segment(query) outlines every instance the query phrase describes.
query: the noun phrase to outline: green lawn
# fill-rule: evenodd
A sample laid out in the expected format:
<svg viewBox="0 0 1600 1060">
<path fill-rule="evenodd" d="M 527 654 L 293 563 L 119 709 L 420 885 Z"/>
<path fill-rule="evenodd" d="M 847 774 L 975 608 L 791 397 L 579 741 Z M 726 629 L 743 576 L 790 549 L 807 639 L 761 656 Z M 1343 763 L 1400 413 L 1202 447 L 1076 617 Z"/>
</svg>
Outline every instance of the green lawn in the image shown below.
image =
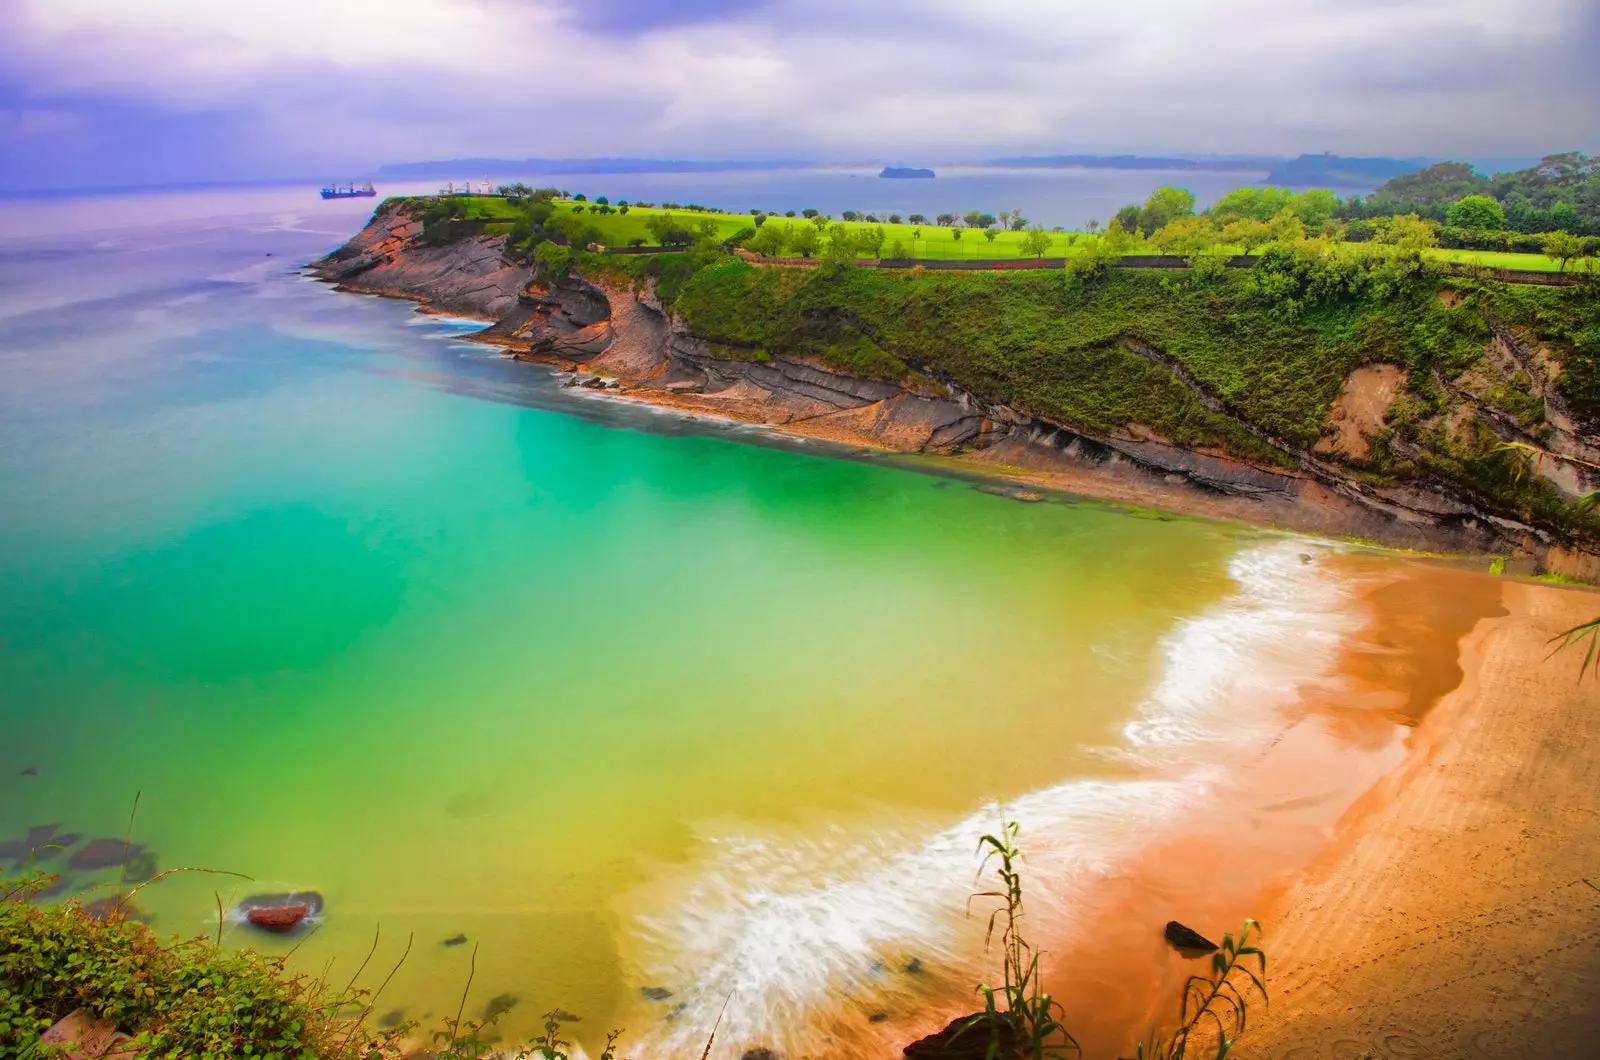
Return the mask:
<svg viewBox="0 0 1600 1060">
<path fill-rule="evenodd" d="M 1025 232 L 999 231 L 991 242 L 979 230 L 945 228 L 933 225 L 885 224 L 884 257 L 891 256 L 895 241 L 902 242 L 908 256 L 926 259 L 1002 259 L 1022 257 L 1020 244 Z M 715 221 L 720 239 L 754 225 L 751 214 L 706 213 L 629 207 L 629 213 L 595 214 L 588 205 L 558 201 L 556 210 L 569 213 L 581 205 L 585 207 L 581 217 L 600 231 L 607 246 L 627 246 L 632 239 L 655 240 L 646 227 L 647 219 L 670 212 L 692 225 L 708 217 Z M 1437 260 L 1499 268 L 1559 272 L 1560 262 L 1540 254 L 1441 249 L 1426 252 Z M 519 210 L 499 197 L 473 197 L 468 203 L 468 218 L 514 218 Z M 1080 233 L 1051 233 L 1053 244 L 1045 256 L 1064 257 L 1072 255 L 1069 241 L 1078 238 Z M 812 223 L 802 218 L 773 217 L 766 223 L 795 225 Z M 869 222 L 829 222 L 846 223 L 849 228 L 869 227 Z M 1243 253 L 1243 247 L 1233 247 L 1232 252 Z"/>
</svg>

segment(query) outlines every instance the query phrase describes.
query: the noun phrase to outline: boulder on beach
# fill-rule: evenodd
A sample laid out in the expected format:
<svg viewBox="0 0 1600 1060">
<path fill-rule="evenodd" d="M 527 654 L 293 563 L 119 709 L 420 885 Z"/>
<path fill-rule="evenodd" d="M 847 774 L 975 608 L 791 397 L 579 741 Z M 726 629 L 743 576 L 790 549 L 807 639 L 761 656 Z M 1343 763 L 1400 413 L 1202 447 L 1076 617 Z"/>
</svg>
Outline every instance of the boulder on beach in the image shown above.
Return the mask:
<svg viewBox="0 0 1600 1060">
<path fill-rule="evenodd" d="M 1018 1036 L 1014 1025 L 1003 1013 L 992 1020 L 983 1012 L 951 1021 L 943 1030 L 912 1043 L 903 1049 L 903 1055 L 909 1060 L 987 1060 L 989 1048 L 998 1033 L 998 1055 L 1007 1057 L 1017 1055 Z"/>
<path fill-rule="evenodd" d="M 1167 923 L 1164 932 L 1165 940 L 1185 957 L 1197 957 L 1207 955 L 1217 950 L 1218 946 L 1192 929 L 1174 920 Z"/>
</svg>

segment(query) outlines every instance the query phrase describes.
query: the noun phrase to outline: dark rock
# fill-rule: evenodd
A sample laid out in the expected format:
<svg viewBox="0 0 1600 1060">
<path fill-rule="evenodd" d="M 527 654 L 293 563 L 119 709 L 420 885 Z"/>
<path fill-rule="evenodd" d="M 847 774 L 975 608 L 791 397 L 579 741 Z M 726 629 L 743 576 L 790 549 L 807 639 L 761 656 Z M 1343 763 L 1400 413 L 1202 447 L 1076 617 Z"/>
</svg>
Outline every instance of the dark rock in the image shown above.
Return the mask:
<svg viewBox="0 0 1600 1060">
<path fill-rule="evenodd" d="M 442 941 L 442 945 L 448 947 L 453 947 L 463 945 L 468 941 L 468 937 L 464 934 L 459 933 Z"/>
<path fill-rule="evenodd" d="M 581 1022 L 582 1017 L 558 1008 L 551 1015 L 553 1019 L 564 1023 Z"/>
<path fill-rule="evenodd" d="M 249 923 L 275 933 L 286 933 L 299 926 L 309 912 L 309 907 L 304 904 L 255 908 L 248 911 L 247 916 Z"/>
<path fill-rule="evenodd" d="M 403 1009 L 396 1009 L 382 1015 L 378 1022 L 378 1026 L 383 1029 L 391 1029 L 397 1026 L 404 1021 L 405 1013 Z"/>
<path fill-rule="evenodd" d="M 672 991 L 666 988 L 658 986 L 640 987 L 640 993 L 645 999 L 655 1001 L 663 1001 L 672 997 Z"/>
<path fill-rule="evenodd" d="M 779 1060 L 779 1054 L 770 1048 L 764 1047 L 755 1047 L 744 1050 L 741 1055 L 741 1060 Z"/>
<path fill-rule="evenodd" d="M 883 1012 L 877 1012 L 869 1016 L 869 1022 L 874 1024 L 886 1022 L 889 1017 L 887 1013 Z"/>
<path fill-rule="evenodd" d="M 903 1049 L 903 1055 L 910 1060 L 987 1060 L 989 1048 L 998 1030 L 999 1048 L 997 1055 L 1005 1057 L 1017 1055 L 1018 1036 L 1014 1026 L 1006 1016 L 1002 1015 L 991 1021 L 984 1012 L 954 1020 L 941 1031 L 912 1043 Z"/>
<path fill-rule="evenodd" d="M 599 377 L 591 377 L 582 381 L 580 386 L 590 389 L 602 389 L 606 388 L 607 384 L 605 380 Z"/>
<path fill-rule="evenodd" d="M 157 858 L 153 852 L 143 851 L 129 858 L 122 872 L 122 878 L 125 883 L 140 883 L 148 881 L 157 874 Z"/>
<path fill-rule="evenodd" d="M 1184 956 L 1190 958 L 1204 956 L 1217 950 L 1218 946 L 1190 928 L 1176 921 L 1168 921 L 1164 933 L 1165 940 Z"/>
<path fill-rule="evenodd" d="M 323 911 L 323 898 L 317 891 L 249 896 L 239 902 L 235 909 L 248 924 L 275 933 L 289 933 L 299 930 L 320 919 Z"/>
<path fill-rule="evenodd" d="M 91 840 L 73 853 L 68 863 L 71 868 L 81 870 L 105 869 L 122 865 L 130 858 L 142 852 L 145 847 L 141 844 L 129 843 L 123 838 L 103 837 Z"/>
<path fill-rule="evenodd" d="M 36 767 L 32 766 L 28 766 L 21 771 L 21 776 L 36 777 L 39 775 Z"/>
<path fill-rule="evenodd" d="M 904 970 L 907 974 L 918 975 L 924 973 L 925 967 L 921 959 L 913 957 L 905 966 Z"/>
<path fill-rule="evenodd" d="M 487 1002 L 483 1011 L 483 1020 L 490 1020 L 508 1012 L 520 1002 L 520 997 L 503 993 L 492 998 Z"/>
</svg>

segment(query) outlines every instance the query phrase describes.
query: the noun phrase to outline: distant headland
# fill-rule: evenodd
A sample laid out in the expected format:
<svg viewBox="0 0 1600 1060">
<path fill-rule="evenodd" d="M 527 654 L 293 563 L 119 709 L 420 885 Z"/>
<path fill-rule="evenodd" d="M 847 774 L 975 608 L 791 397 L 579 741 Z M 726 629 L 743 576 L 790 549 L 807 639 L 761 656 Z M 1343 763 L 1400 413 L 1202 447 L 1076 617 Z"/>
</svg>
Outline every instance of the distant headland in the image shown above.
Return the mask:
<svg viewBox="0 0 1600 1060">
<path fill-rule="evenodd" d="M 897 179 L 931 179 L 935 177 L 935 172 L 931 169 L 894 166 L 885 166 L 879 174 L 880 178 Z"/>
</svg>

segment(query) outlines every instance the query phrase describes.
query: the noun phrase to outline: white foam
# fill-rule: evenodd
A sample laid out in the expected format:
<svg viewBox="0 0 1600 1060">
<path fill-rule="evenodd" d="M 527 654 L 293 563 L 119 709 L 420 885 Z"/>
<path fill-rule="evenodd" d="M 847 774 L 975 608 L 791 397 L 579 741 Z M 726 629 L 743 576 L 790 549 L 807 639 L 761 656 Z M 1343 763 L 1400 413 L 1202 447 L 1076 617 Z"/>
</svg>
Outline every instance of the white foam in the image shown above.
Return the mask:
<svg viewBox="0 0 1600 1060">
<path fill-rule="evenodd" d="M 917 989 L 899 970 L 908 956 L 969 987 L 992 971 L 982 949 L 983 918 L 964 914 L 979 864 L 978 839 L 1008 818 L 1021 822 L 1031 932 L 1037 937 L 1063 938 L 1085 928 L 1072 922 L 1081 890 L 1110 875 L 1223 780 L 1225 756 L 1283 726 L 1280 709 L 1305 681 L 1326 672 L 1355 617 L 1341 609 L 1349 597 L 1301 542 L 1282 541 L 1241 551 L 1229 565 L 1238 589 L 1219 605 L 1178 625 L 1162 642 L 1163 672 L 1124 731 L 1122 754 L 1162 763 L 1161 779 L 1074 780 L 1027 795 L 1003 807 L 991 804 L 932 836 L 833 833 L 799 840 L 773 836 L 707 835 L 705 858 L 665 891 L 671 907 L 638 914 L 632 924 L 637 986 L 661 985 L 675 993 L 651 1015 L 675 1011 L 643 1034 L 629 1054 L 641 1058 L 698 1055 L 726 1000 L 715 1055 L 736 1057 L 745 1047 L 764 1043 L 789 1056 L 827 1052 L 826 1032 L 813 1024 L 816 1012 L 856 998 L 864 1017 L 889 997 Z"/>
</svg>

